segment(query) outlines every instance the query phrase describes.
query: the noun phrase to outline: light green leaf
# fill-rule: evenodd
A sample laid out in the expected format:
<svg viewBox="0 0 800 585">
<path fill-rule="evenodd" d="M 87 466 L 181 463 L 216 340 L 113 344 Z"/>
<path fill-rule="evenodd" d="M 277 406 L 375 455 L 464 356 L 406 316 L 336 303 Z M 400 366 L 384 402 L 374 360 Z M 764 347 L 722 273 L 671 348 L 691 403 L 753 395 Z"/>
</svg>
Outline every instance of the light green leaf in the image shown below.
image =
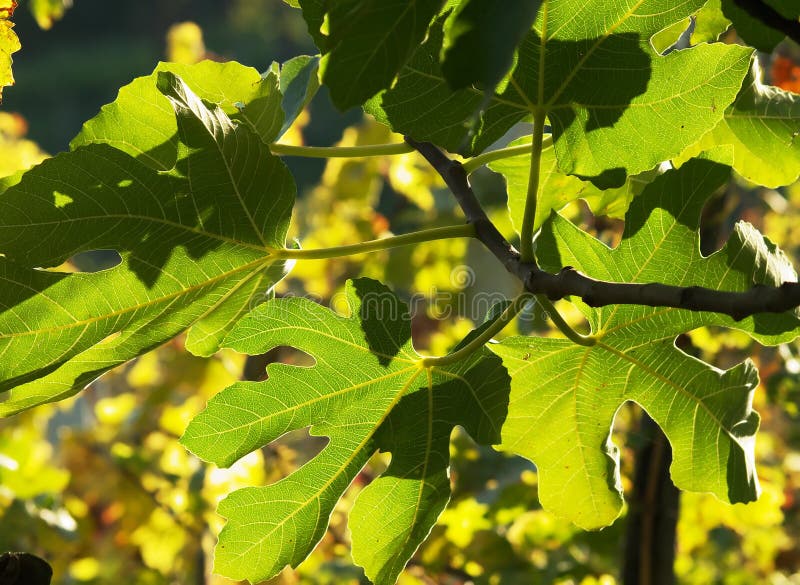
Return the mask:
<svg viewBox="0 0 800 585">
<path fill-rule="evenodd" d="M 752 50 L 734 45 L 706 44 L 660 57 L 652 48 L 648 39 L 662 28 L 683 19 L 702 6 L 704 0 L 627 0 L 623 2 L 545 0 L 535 25 L 520 47 L 518 61 L 505 90 L 486 105 L 476 130 L 471 121 L 484 100 L 478 90 L 449 91 L 436 60 L 441 48 L 441 31 L 434 27 L 426 42 L 399 75 L 396 86 L 371 100 L 367 110 L 396 129 L 417 139 L 433 141 L 451 151 L 473 154 L 486 148 L 517 123 L 538 110 L 546 112 L 552 126 L 557 158 L 561 172 L 595 178 L 604 186 L 620 186 L 625 175 L 646 171 L 686 148 L 721 119 L 724 107 L 732 102 L 746 72 Z"/>
<path fill-rule="evenodd" d="M 507 0 L 501 3 L 494 0 L 464 0 L 454 11 L 446 30 L 441 62 L 444 76 L 453 89 L 459 89 L 473 85 L 491 92 L 512 67 L 517 47 L 532 26 L 540 6 L 541 1 L 521 0 Z"/>
<path fill-rule="evenodd" d="M 611 523 L 621 510 L 622 496 L 619 484 L 618 453 L 609 436 L 616 410 L 629 399 L 641 405 L 667 434 L 673 449 L 672 479 L 679 488 L 711 493 L 728 502 L 752 502 L 758 494 L 753 448 L 759 417 L 751 408 L 752 394 L 757 384 L 757 373 L 750 361 L 724 372 L 685 354 L 674 346 L 675 336 L 703 325 L 722 325 L 743 330 L 760 342 L 774 344 L 793 340 L 800 332 L 800 319 L 796 310 L 779 315 L 762 314 L 736 322 L 724 315 L 642 306 L 620 305 L 592 309 L 580 303 L 598 343 L 588 348 L 562 339 L 516 338 L 489 347 L 502 357 L 513 381 L 508 417 L 503 429 L 502 448 L 532 459 L 539 469 L 539 494 L 544 506 L 586 528 L 597 528 Z M 730 291 L 743 291 L 758 283 L 775 285 L 798 278 L 784 255 L 749 224 L 739 223 L 725 247 L 707 258 L 700 255 L 698 228 L 701 209 L 708 196 L 728 178 L 729 168 L 707 160 L 696 159 L 657 178 L 630 206 L 621 243 L 613 251 L 556 214 L 544 227 L 539 242 L 539 258 L 549 270 L 569 265 L 596 278 L 618 282 L 660 282 L 683 286 L 695 285 Z"/>
<path fill-rule="evenodd" d="M 71 144 L 72 149 L 88 144 L 108 144 L 139 159 L 145 164 L 157 170 L 168 170 L 175 166 L 178 138 L 175 116 L 168 101 L 156 88 L 156 79 L 160 72 L 168 71 L 180 76 L 203 101 L 216 105 L 233 120 L 246 124 L 267 144 L 275 141 L 293 121 L 316 90 L 316 76 L 310 73 L 314 68 L 309 57 L 297 57 L 286 64 L 289 70 L 279 72 L 276 64 L 263 76 L 254 69 L 235 62 L 220 63 L 207 61 L 191 65 L 161 62 L 151 75 L 138 78 L 120 90 L 116 100 L 102 108 L 99 114 L 85 123 L 81 131 Z M 290 90 L 283 96 L 279 90 L 279 76 L 284 78 L 283 86 Z"/>
<path fill-rule="evenodd" d="M 349 484 L 376 449 L 392 452 L 392 462 L 386 473 L 362 492 L 352 511 L 353 554 L 374 583 L 391 584 L 427 534 L 449 498 L 449 437 L 454 425 L 463 425 L 477 441 L 487 444 L 498 441 L 507 402 L 508 378 L 499 360 L 484 350 L 450 367 L 423 369 L 410 341 L 411 330 L 408 309 L 387 288 L 369 279 L 349 281 L 345 293 L 351 316 L 342 317 L 306 299 L 279 299 L 265 303 L 240 322 L 228 336 L 225 345 L 250 354 L 259 354 L 277 346 L 291 346 L 310 354 L 317 362 L 311 369 L 277 364 L 268 366 L 268 381 L 237 383 L 217 395 L 189 425 L 181 441 L 194 453 L 219 465 L 227 465 L 291 430 L 311 426 L 310 434 L 328 437 L 329 442 L 322 452 L 292 475 L 272 485 L 235 491 L 220 504 L 219 513 L 227 519 L 215 555 L 215 570 L 228 577 L 258 582 L 278 573 L 286 564 L 296 566 L 307 556 L 324 533 L 331 510 Z"/>
<path fill-rule="evenodd" d="M 703 136 L 697 144 L 691 146 L 681 155 L 680 160 L 684 160 L 701 152 L 710 150 L 720 145 L 733 145 L 733 166 L 738 173 L 752 182 L 773 188 L 794 183 L 800 176 L 800 141 L 798 137 L 800 130 L 800 95 L 762 83 L 758 63 L 754 60 L 752 69 L 734 103 L 726 109 L 723 119 L 712 131 Z"/>
<path fill-rule="evenodd" d="M 169 172 L 161 172 L 109 144 L 91 144 L 52 158 L 27 173 L 0 196 L 0 318 L 0 390 L 14 389 L 0 405 L 0 415 L 9 415 L 32 406 L 70 396 L 104 372 L 190 329 L 187 346 L 200 355 L 212 354 L 234 321 L 251 308 L 283 273 L 269 253 L 283 246 L 296 190 L 287 168 L 247 126 L 233 123 L 219 108 L 205 106 L 174 73 L 159 72 L 158 82 L 177 118 L 177 163 Z M 93 274 L 65 274 L 42 271 L 37 268 L 55 266 L 78 252 L 113 248 L 123 257 L 120 266 Z"/>
<path fill-rule="evenodd" d="M 606 215 L 617 218 L 623 218 L 631 201 L 657 174 L 652 171 L 628 178 L 622 187 L 600 190 L 590 182 L 559 172 L 555 154 L 552 148 L 546 148 L 541 153 L 539 188 L 534 226 L 534 230 L 538 229 L 550 215 L 552 211 L 558 211 L 571 201 L 579 198 L 586 199 L 595 215 Z M 506 181 L 508 197 L 508 207 L 515 230 L 519 233 L 527 196 L 530 174 L 531 155 L 527 154 L 497 160 L 486 165 L 493 171 L 502 175 Z M 529 136 L 513 141 L 509 146 L 532 144 Z"/>
<path fill-rule="evenodd" d="M 13 13 L 17 3 L 12 0 L 0 0 L 0 103 L 2 100 L 2 94 L 3 88 L 14 84 L 14 78 L 12 72 L 12 54 L 20 50 L 21 46 L 18 38 L 16 34 L 13 30 L 14 24 L 10 19 Z"/>
<path fill-rule="evenodd" d="M 341 0 L 325 4 L 324 15 L 327 19 L 329 33 L 326 38 L 320 31 L 323 19 L 318 2 L 300 2 L 311 33 L 325 57 L 322 64 L 322 80 L 329 88 L 333 103 L 342 110 L 360 105 L 379 91 L 390 86 L 394 78 L 425 36 L 429 23 L 444 5 L 444 0 Z"/>
<path fill-rule="evenodd" d="M 716 41 L 730 26 L 730 21 L 723 15 L 721 4 L 722 0 L 708 0 L 705 5 L 694 14 L 695 24 L 688 41 L 692 46 L 702 43 Z M 689 19 L 674 24 L 653 36 L 651 42 L 658 53 L 662 53 L 676 42 L 689 25 Z"/>
</svg>

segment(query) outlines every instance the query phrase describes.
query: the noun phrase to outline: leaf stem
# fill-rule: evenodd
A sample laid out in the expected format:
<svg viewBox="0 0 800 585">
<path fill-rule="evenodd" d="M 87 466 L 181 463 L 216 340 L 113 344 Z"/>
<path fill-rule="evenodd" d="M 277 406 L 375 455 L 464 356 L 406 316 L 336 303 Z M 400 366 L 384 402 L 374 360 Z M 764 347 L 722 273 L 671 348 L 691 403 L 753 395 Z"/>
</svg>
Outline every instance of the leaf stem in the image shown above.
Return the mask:
<svg viewBox="0 0 800 585">
<path fill-rule="evenodd" d="M 538 108 L 534 115 L 534 123 L 531 148 L 531 160 L 529 180 L 526 201 L 520 233 L 520 258 L 522 263 L 535 263 L 533 248 L 533 236 L 537 204 L 540 173 L 541 156 L 543 144 L 543 136 L 545 117 L 545 110 Z"/>
<path fill-rule="evenodd" d="M 463 163 L 464 171 L 469 174 L 484 165 L 494 161 L 529 154 L 532 146 L 528 144 L 520 144 L 513 146 L 509 146 L 491 151 L 485 152 L 470 159 Z M 552 146 L 552 135 L 543 138 L 542 147 L 543 150 Z"/>
<path fill-rule="evenodd" d="M 549 316 L 558 329 L 570 340 L 579 345 L 589 347 L 596 344 L 597 340 L 594 336 L 588 335 L 583 335 L 574 330 L 563 318 L 550 300 L 544 295 L 536 295 L 536 300 L 541 304 L 542 308 Z"/>
<path fill-rule="evenodd" d="M 318 158 L 333 158 L 338 157 L 353 158 L 403 154 L 412 152 L 413 148 L 405 143 L 397 143 L 373 145 L 339 147 L 299 146 L 276 143 L 271 143 L 270 148 L 273 154 L 279 155 Z"/>
<path fill-rule="evenodd" d="M 327 259 L 353 255 L 431 241 L 464 237 L 476 237 L 475 225 L 469 224 L 461 225 L 440 227 L 417 231 L 412 233 L 378 239 L 356 244 L 317 249 L 280 249 L 269 253 L 273 257 L 279 259 L 300 259 L 304 260 Z"/>
<path fill-rule="evenodd" d="M 513 301 L 497 318 L 493 323 L 463 347 L 450 354 L 439 357 L 428 356 L 421 359 L 421 366 L 426 368 L 449 365 L 467 357 L 482 347 L 494 337 L 498 333 L 507 326 L 510 322 L 525 306 L 534 296 L 525 292 L 516 297 Z"/>
</svg>

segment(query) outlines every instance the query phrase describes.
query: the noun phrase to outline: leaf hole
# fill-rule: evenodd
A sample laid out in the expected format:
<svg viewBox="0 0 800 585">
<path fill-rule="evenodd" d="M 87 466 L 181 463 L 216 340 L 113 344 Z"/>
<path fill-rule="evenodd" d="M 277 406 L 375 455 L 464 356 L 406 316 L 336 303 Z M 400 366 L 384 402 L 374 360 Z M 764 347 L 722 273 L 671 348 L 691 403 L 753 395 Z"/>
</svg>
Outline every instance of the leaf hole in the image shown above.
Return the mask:
<svg viewBox="0 0 800 585">
<path fill-rule="evenodd" d="M 66 273 L 94 273 L 112 269 L 122 263 L 122 259 L 120 255 L 116 250 L 108 249 L 100 249 L 96 250 L 86 251 L 76 254 L 60 265 L 46 270 L 51 272 Z"/>
<path fill-rule="evenodd" d="M 294 430 L 286 433 L 266 447 L 264 447 L 265 457 L 268 463 L 278 470 L 285 476 L 299 468 L 322 452 L 330 441 L 328 437 L 310 434 L 310 427 Z"/>
</svg>

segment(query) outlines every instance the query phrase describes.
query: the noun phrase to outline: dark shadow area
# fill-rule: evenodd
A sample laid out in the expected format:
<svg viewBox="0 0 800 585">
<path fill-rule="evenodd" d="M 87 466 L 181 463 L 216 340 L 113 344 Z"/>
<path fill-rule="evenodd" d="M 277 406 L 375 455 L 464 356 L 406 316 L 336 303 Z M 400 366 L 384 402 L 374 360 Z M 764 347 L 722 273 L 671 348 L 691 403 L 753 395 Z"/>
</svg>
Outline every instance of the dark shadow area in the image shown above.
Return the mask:
<svg viewBox="0 0 800 585">
<path fill-rule="evenodd" d="M 473 357 L 447 368 L 451 375 L 442 375 L 433 370 L 433 386 L 429 389 L 425 378 L 421 376 L 393 410 L 378 432 L 378 444 L 382 451 L 402 450 L 408 452 L 424 451 L 428 435 L 429 418 L 432 424 L 432 434 L 434 441 L 442 441 L 445 446 L 444 457 L 446 465 L 449 460 L 446 447 L 453 427 L 462 426 L 477 444 L 488 445 L 498 444 L 501 440 L 500 431 L 507 415 L 510 391 L 510 377 L 500 358 L 483 350 L 480 360 Z"/>
<path fill-rule="evenodd" d="M 388 287 L 369 279 L 356 279 L 351 282 L 360 301 L 359 316 L 363 331 L 370 350 L 376 357 L 382 366 L 387 366 L 411 338 L 410 316 L 408 306 L 400 300 Z"/>
<path fill-rule="evenodd" d="M 629 507 L 622 563 L 622 582 L 626 585 L 649 583 L 653 585 L 673 585 L 675 581 L 674 568 L 677 523 L 679 514 L 680 492 L 672 482 L 669 470 L 672 459 L 671 445 L 658 425 L 642 410 L 638 432 L 639 444 L 636 448 L 632 495 L 628 499 Z"/>
<path fill-rule="evenodd" d="M 627 174 L 624 168 L 619 167 L 618 168 L 608 169 L 599 175 L 593 176 L 574 175 L 579 179 L 590 182 L 598 188 L 604 190 L 623 186 L 627 179 Z"/>
<path fill-rule="evenodd" d="M 19 552 L 11 552 L 0 555 L 0 585 L 50 585 L 53 571 L 49 564 L 42 559 L 29 553 Z"/>
<path fill-rule="evenodd" d="M 693 232 L 699 228 L 702 210 L 709 198 L 730 177 L 730 167 L 705 159 L 692 159 L 677 169 L 672 169 L 659 176 L 650 184 L 646 186 L 642 193 L 633 200 L 626 215 L 623 238 L 630 238 L 637 234 L 646 224 L 653 209 L 663 209 L 672 215 L 677 222 Z"/>
<path fill-rule="evenodd" d="M 546 67 L 544 85 L 545 100 L 558 95 L 554 110 L 548 114 L 556 137 L 575 122 L 574 106 L 588 109 L 588 116 L 583 125 L 587 132 L 601 128 L 614 126 L 634 98 L 645 92 L 651 76 L 651 57 L 641 49 L 641 37 L 635 33 L 614 33 L 602 39 L 594 38 L 576 41 L 548 40 L 546 44 Z M 528 42 L 533 48 L 525 52 L 530 56 L 527 63 L 520 57 L 519 70 L 529 71 L 528 67 L 534 64 L 538 68 L 538 52 L 541 41 L 535 33 L 530 33 Z M 568 75 L 572 75 L 563 87 Z M 557 107 L 563 104 L 573 107 Z"/>
</svg>

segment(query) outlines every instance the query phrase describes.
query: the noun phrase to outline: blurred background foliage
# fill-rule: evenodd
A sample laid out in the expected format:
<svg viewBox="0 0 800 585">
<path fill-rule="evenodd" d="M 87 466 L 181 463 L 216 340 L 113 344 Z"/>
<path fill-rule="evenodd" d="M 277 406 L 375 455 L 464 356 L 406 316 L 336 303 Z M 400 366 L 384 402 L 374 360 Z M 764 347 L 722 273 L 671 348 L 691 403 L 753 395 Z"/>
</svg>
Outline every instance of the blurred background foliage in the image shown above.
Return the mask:
<svg viewBox="0 0 800 585">
<path fill-rule="evenodd" d="M 176 441 L 189 421 L 215 393 L 240 378 L 260 379 L 268 362 L 304 364 L 307 356 L 281 348 L 253 360 L 226 350 L 207 360 L 188 355 L 179 339 L 103 377 L 81 396 L 0 422 L 0 551 L 26 550 L 46 558 L 54 567 L 56 584 L 222 584 L 231 582 L 211 575 L 211 552 L 222 520 L 213 513 L 217 502 L 232 489 L 276 481 L 314 456 L 325 442 L 294 432 L 225 470 L 203 463 L 186 452 Z M 137 2 L 34 0 L 16 14 L 23 50 L 14 56 L 17 85 L 6 92 L 0 115 L 0 177 L 38 163 L 50 153 L 65 149 L 82 124 L 134 77 L 149 73 L 159 58 L 189 63 L 205 58 L 234 59 L 263 70 L 273 61 L 315 52 L 299 14 L 277 0 L 144 0 Z M 452 444 L 453 501 L 403 575 L 400 584 L 553 584 L 610 585 L 617 583 L 625 533 L 625 517 L 601 532 L 587 533 L 543 511 L 537 502 L 535 469 L 532 463 L 476 446 L 465 434 L 456 432 Z M 723 368 L 752 356 L 763 378 L 755 399 L 763 420 L 756 447 L 763 493 L 756 504 L 728 506 L 705 494 L 681 494 L 676 569 L 680 584 L 800 584 L 800 349 L 795 345 L 763 349 L 736 332 L 700 329 L 681 340 L 681 348 Z M 419 350 L 440 355 L 466 334 L 496 300 L 515 293 L 515 284 L 477 244 L 451 240 L 345 259 L 299 263 L 277 291 L 281 295 L 306 295 L 335 308 L 345 279 L 363 274 L 386 281 L 411 304 L 415 344 Z M 334 246 L 460 221 L 440 180 L 415 153 L 396 157 L 324 161 L 286 159 L 298 179 L 300 195 L 291 235 L 308 248 Z M 800 184 L 775 191 L 760 189 L 735 179 L 715 197 L 711 249 L 725 239 L 738 217 L 754 223 L 797 261 L 800 257 Z M 358 477 L 335 512 L 330 530 L 310 558 L 297 570 L 285 570 L 272 584 L 354 584 L 366 582 L 349 557 L 347 511 L 361 488 L 386 467 L 386 458 L 377 455 Z M 335 113 L 323 90 L 284 138 L 288 143 L 357 145 L 392 142 L 402 139 L 356 112 Z M 634 452 L 643 440 L 638 407 L 627 405 L 618 414 L 614 437 L 623 454 L 623 486 L 631 494 Z M 503 181 L 485 169 L 473 175 L 473 184 L 493 219 L 510 236 Z M 784 45 L 764 61 L 773 83 L 800 93 L 800 58 Z M 608 243 L 619 241 L 621 222 L 591 215 L 580 202 L 566 211 L 572 219 Z M 553 334 L 534 307 L 507 332 Z M 578 312 L 568 312 L 578 327 Z"/>
</svg>

